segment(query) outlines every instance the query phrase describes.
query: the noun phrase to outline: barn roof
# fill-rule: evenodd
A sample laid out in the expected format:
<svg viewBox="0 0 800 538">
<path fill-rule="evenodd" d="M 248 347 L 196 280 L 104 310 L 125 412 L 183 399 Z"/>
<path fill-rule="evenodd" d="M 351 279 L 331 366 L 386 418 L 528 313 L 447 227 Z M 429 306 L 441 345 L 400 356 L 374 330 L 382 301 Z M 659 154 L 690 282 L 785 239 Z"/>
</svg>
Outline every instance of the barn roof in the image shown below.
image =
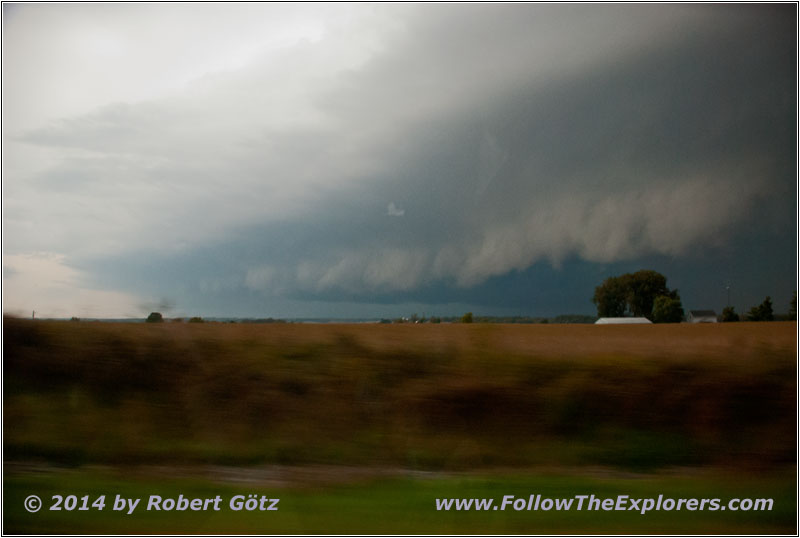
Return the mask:
<svg viewBox="0 0 800 538">
<path fill-rule="evenodd" d="M 642 317 L 605 317 L 597 320 L 594 324 L 651 324 L 652 322 L 646 318 Z"/>
</svg>

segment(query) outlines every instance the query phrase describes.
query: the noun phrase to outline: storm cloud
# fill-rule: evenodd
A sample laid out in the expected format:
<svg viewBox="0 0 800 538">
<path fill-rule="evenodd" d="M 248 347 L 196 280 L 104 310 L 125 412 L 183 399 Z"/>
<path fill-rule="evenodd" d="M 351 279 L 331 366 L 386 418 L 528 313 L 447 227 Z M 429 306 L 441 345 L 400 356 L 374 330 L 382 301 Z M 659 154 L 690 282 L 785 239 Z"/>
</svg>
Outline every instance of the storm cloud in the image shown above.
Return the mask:
<svg viewBox="0 0 800 538">
<path fill-rule="evenodd" d="M 5 13 L 6 51 L 14 58 L 3 74 L 26 73 L 14 82 L 6 108 L 21 108 L 3 128 L 11 164 L 4 166 L 4 256 L 46 252 L 83 275 L 82 286 L 146 297 L 174 294 L 176 304 L 219 315 L 221 295 L 248 305 L 243 316 L 292 302 L 291 312 L 318 312 L 318 303 L 454 302 L 487 304 L 480 293 L 495 280 L 548 269 L 556 274 L 578 262 L 601 268 L 656 259 L 693 263 L 701 253 L 739 252 L 754 232 L 784 257 L 787 223 L 795 221 L 796 7 L 789 5 L 338 5 L 323 8 L 256 5 L 215 6 L 214 13 L 196 4 L 92 6 L 21 5 Z M 30 43 L 33 31 L 40 47 L 55 47 L 44 30 L 54 24 L 68 41 L 75 37 L 59 25 L 78 19 L 82 30 L 106 37 L 92 54 L 114 55 L 114 40 L 137 46 L 150 36 L 178 66 L 191 48 L 164 40 L 170 25 L 181 19 L 207 59 L 166 85 L 163 66 L 139 83 L 148 89 L 111 91 L 42 117 L 24 91 L 53 81 L 31 72 L 14 40 Z M 126 61 L 155 62 L 156 50 L 146 47 L 143 53 L 119 52 L 115 69 L 124 74 Z M 214 14 L 224 13 L 227 21 L 216 33 L 200 36 Z M 246 32 L 225 49 L 240 23 Z M 499 293 L 494 306 L 501 309 L 509 298 Z M 588 297 L 596 282 L 588 282 L 581 292 Z M 90 83 L 64 75 L 78 87 Z M 796 267 L 784 279 L 791 287 Z M 147 31 L 133 35 L 136 23 Z"/>
</svg>

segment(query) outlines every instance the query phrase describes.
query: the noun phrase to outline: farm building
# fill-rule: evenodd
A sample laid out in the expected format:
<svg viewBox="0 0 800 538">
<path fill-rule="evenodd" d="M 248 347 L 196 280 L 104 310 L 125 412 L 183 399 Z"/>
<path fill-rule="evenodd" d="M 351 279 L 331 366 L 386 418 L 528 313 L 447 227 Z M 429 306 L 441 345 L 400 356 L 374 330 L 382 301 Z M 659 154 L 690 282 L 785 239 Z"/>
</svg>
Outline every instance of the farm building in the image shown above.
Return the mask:
<svg viewBox="0 0 800 538">
<path fill-rule="evenodd" d="M 711 310 L 690 310 L 687 316 L 687 322 L 694 323 L 717 323 L 717 316 L 715 312 Z"/>
<path fill-rule="evenodd" d="M 651 324 L 652 322 L 646 318 L 642 317 L 605 317 L 603 318 L 599 318 L 594 324 Z"/>
</svg>

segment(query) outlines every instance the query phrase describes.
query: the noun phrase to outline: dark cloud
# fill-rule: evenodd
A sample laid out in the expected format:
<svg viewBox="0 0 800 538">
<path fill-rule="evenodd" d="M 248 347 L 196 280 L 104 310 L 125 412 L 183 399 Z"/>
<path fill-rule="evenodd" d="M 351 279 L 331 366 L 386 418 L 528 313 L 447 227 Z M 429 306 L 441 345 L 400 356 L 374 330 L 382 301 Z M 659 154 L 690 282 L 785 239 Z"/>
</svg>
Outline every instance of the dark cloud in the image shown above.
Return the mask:
<svg viewBox="0 0 800 538">
<path fill-rule="evenodd" d="M 673 269 L 686 289 L 706 297 L 689 276 L 694 270 L 717 273 L 700 277 L 706 284 L 758 237 L 767 258 L 782 261 L 795 236 L 781 231 L 781 224 L 794 218 L 796 86 L 796 5 L 531 5 L 391 6 L 399 15 L 371 56 L 340 69 L 330 66 L 324 43 L 298 45 L 240 71 L 199 81 L 179 97 L 106 107 L 21 134 L 20 141 L 77 152 L 37 178 L 40 185 L 130 207 L 132 213 L 110 232 L 128 248 L 73 254 L 74 262 L 107 287 L 158 296 L 168 290 L 177 302 L 212 313 L 224 303 L 254 313 L 270 305 L 295 303 L 468 304 L 550 313 L 557 309 L 586 311 L 595 281 L 609 272 L 650 263 Z M 740 272 L 759 286 L 757 271 L 750 265 Z M 63 244 L 80 243 L 78 224 Z M 795 266 L 782 273 L 794 278 Z"/>
</svg>

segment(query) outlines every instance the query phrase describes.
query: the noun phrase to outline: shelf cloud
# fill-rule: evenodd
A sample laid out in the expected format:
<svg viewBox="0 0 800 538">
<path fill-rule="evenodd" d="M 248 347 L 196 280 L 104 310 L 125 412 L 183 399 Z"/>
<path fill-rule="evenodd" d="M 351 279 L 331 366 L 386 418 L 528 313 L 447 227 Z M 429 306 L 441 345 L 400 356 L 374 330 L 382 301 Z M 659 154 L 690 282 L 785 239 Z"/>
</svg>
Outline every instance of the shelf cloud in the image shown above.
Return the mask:
<svg viewBox="0 0 800 538">
<path fill-rule="evenodd" d="M 469 305 L 482 285 L 545 267 L 554 275 L 577 262 L 602 274 L 615 264 L 639 265 L 650 259 L 669 260 L 681 281 L 714 256 L 733 256 L 758 236 L 767 256 L 782 260 L 796 238 L 784 230 L 795 219 L 796 5 L 475 5 L 363 5 L 185 4 L 84 5 L 4 4 L 4 110 L 13 111 L 4 123 L 4 257 L 44 252 L 83 276 L 81 286 L 148 299 L 170 293 L 176 306 L 207 314 L 282 315 L 286 312 L 335 313 L 339 302 L 362 304 L 365 315 L 376 312 L 375 304 L 429 303 L 448 294 Z M 739 270 L 752 281 L 751 296 L 766 295 L 753 267 Z M 540 312 L 569 307 L 530 297 Z M 500 294 L 486 307 L 502 309 L 507 298 Z M 580 293 L 587 298 L 596 282 L 585 282 Z M 783 279 L 791 287 L 796 267 Z M 20 308 L 37 299 L 18 298 Z"/>
</svg>

